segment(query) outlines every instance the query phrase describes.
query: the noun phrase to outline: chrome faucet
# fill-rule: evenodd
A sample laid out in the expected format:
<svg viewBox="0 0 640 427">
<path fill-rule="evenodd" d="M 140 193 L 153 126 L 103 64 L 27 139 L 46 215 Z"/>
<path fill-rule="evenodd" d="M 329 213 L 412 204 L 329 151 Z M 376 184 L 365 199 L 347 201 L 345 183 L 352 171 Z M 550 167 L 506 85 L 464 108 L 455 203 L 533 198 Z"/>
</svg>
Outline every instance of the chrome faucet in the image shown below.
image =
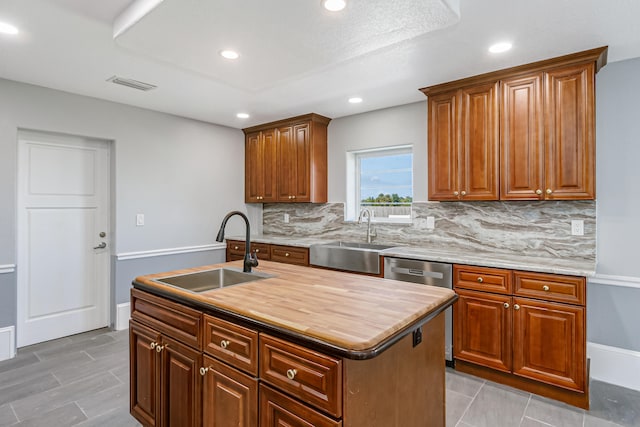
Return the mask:
<svg viewBox="0 0 640 427">
<path fill-rule="evenodd" d="M 366 213 L 367 221 L 367 243 L 371 243 L 372 241 L 372 237 L 376 237 L 377 235 L 375 230 L 376 229 L 371 227 L 371 212 L 370 210 L 365 208 L 361 210 L 358 220 L 358 224 L 362 223 L 363 218 Z"/>
<path fill-rule="evenodd" d="M 246 233 L 245 250 L 243 272 L 247 272 L 250 273 L 252 267 L 258 267 L 258 261 L 256 253 L 251 254 L 250 245 L 250 226 L 249 221 L 246 215 L 239 211 L 232 211 L 227 214 L 224 218 L 222 222 L 221 226 L 216 238 L 216 241 L 221 242 L 224 240 L 224 233 L 227 221 L 233 216 L 237 215 L 241 216 L 244 220 L 246 225 Z"/>
</svg>

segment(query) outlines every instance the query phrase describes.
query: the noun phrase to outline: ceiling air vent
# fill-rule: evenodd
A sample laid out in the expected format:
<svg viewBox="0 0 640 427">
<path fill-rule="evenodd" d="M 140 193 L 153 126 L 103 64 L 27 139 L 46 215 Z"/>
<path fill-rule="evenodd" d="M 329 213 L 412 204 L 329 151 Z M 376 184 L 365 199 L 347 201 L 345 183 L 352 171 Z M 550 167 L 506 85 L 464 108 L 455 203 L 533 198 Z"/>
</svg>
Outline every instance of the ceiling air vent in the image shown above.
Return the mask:
<svg viewBox="0 0 640 427">
<path fill-rule="evenodd" d="M 116 76 L 113 76 L 106 80 L 106 81 L 125 86 L 135 89 L 143 91 L 148 91 L 156 88 L 158 86 L 146 83 L 131 79 L 124 78 Z"/>
</svg>

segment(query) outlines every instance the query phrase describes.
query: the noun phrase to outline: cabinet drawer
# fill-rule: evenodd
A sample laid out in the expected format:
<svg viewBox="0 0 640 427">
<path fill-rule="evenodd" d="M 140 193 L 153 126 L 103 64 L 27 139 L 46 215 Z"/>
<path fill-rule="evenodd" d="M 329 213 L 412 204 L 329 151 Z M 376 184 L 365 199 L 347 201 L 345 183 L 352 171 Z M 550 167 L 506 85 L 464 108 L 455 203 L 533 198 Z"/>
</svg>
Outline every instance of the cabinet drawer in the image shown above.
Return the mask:
<svg viewBox="0 0 640 427">
<path fill-rule="evenodd" d="M 342 426 L 342 421 L 335 421 L 276 391 L 262 384 L 260 386 L 260 426 L 265 427 L 279 426 L 302 427 L 338 427 Z"/>
<path fill-rule="evenodd" d="M 241 260 L 244 259 L 245 243 L 244 241 L 238 241 L 232 240 L 227 242 L 227 261 Z M 270 260 L 270 245 L 263 243 L 257 243 L 251 242 L 251 252 L 255 251 L 257 256 L 259 260 Z"/>
<path fill-rule="evenodd" d="M 260 378 L 274 386 L 325 412 L 336 417 L 340 417 L 342 412 L 342 361 L 266 335 L 260 334 Z"/>
<path fill-rule="evenodd" d="M 204 315 L 204 351 L 233 366 L 249 373 L 256 377 L 258 373 L 258 332 L 225 321 L 208 315 Z"/>
<path fill-rule="evenodd" d="M 504 269 L 491 268 L 460 265 L 454 265 L 453 271 L 454 275 L 453 282 L 455 287 L 470 289 L 503 294 L 509 294 L 512 292 L 511 271 Z"/>
<path fill-rule="evenodd" d="M 202 349 L 202 314 L 201 312 L 136 289 L 131 289 L 131 318 L 149 326 L 166 335 L 186 344 L 198 349 Z"/>
<path fill-rule="evenodd" d="M 279 262 L 293 264 L 302 265 L 306 266 L 309 265 L 309 253 L 307 248 L 303 248 L 286 246 L 271 245 L 270 256 L 271 254 L 271 260 Z"/>
<path fill-rule="evenodd" d="M 586 281 L 584 277 L 568 276 L 550 274 L 515 271 L 514 274 L 514 295 L 523 296 L 541 299 L 550 301 L 563 302 L 581 305 L 585 305 L 585 293 Z"/>
</svg>

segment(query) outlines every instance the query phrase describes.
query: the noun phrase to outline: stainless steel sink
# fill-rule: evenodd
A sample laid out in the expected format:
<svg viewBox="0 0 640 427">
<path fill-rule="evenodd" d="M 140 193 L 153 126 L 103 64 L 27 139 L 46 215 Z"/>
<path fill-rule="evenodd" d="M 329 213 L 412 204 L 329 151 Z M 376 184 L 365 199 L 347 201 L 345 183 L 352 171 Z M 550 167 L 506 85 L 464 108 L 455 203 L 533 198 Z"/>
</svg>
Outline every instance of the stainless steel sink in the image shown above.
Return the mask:
<svg viewBox="0 0 640 427">
<path fill-rule="evenodd" d="M 272 275 L 260 272 L 255 272 L 247 273 L 231 268 L 219 268 L 215 269 L 155 279 L 156 282 L 176 287 L 193 292 L 201 292 L 259 280 L 275 277 Z"/>
<path fill-rule="evenodd" d="M 388 245 L 338 241 L 329 243 L 312 245 L 310 248 L 310 264 L 313 265 L 348 271 L 375 274 L 380 274 L 380 251 L 393 247 L 393 245 Z"/>
</svg>

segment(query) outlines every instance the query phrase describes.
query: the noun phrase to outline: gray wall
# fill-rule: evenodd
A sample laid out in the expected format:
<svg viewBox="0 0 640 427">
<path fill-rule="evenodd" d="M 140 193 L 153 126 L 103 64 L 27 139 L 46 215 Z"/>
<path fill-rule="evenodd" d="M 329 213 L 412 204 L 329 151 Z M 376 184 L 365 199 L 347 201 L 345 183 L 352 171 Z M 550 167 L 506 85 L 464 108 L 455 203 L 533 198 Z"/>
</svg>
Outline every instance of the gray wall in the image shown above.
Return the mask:
<svg viewBox="0 0 640 427">
<path fill-rule="evenodd" d="M 597 117 L 597 206 L 596 239 L 598 263 L 597 268 L 598 275 L 620 276 L 619 281 L 626 283 L 640 280 L 640 258 L 637 244 L 640 240 L 640 227 L 636 223 L 640 210 L 640 68 L 640 58 L 606 65 L 597 75 L 596 111 Z M 346 151 L 410 143 L 414 144 L 414 193 L 416 202 L 427 200 L 427 156 L 426 149 L 427 101 L 333 120 L 329 127 L 329 201 L 345 203 L 345 189 Z M 592 342 L 640 351 L 640 335 L 632 327 L 640 324 L 640 289 L 597 284 L 597 276 L 588 286 L 588 339 Z"/>
<path fill-rule="evenodd" d="M 114 103 L 0 79 L 0 220 L 0 265 L 16 264 L 16 163 L 17 133 L 19 128 L 84 136 L 112 141 L 112 224 L 116 225 L 111 231 L 111 255 L 115 254 L 212 244 L 223 215 L 231 209 L 247 210 L 244 203 L 244 137 L 242 131 Z M 16 307 L 16 274 L 0 274 L 1 327 L 15 325 Z M 131 279 L 126 272 L 148 271 L 144 268 L 150 262 L 147 258 L 129 261 L 114 271 L 112 295 L 117 303 L 126 300 Z M 173 267 L 200 261 L 200 255 L 193 254 L 170 262 L 170 255 L 157 260 Z M 243 233 L 242 221 L 230 221 L 228 234 Z M 135 213 L 145 213 L 145 227 L 135 227 Z M 212 261 L 218 258 L 210 252 L 206 252 Z M 135 262 L 141 263 L 139 270 L 132 266 Z"/>
</svg>

